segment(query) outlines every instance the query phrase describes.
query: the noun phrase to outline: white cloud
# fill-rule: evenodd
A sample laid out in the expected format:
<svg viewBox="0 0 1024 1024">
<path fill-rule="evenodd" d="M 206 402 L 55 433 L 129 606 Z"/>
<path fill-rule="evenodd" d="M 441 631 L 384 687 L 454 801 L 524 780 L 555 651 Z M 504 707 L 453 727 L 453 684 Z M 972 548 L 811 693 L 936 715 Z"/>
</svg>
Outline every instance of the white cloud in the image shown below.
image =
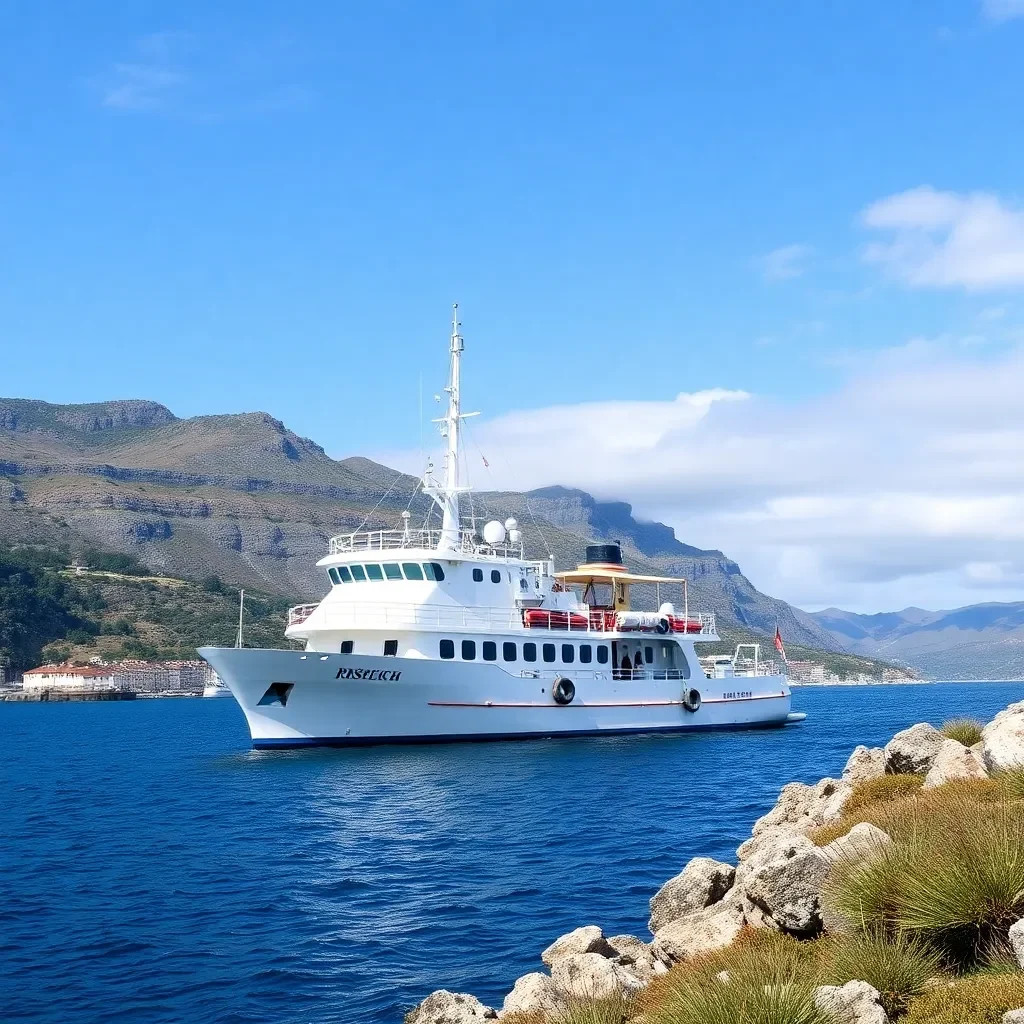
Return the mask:
<svg viewBox="0 0 1024 1024">
<path fill-rule="evenodd" d="M 102 105 L 119 111 L 132 112 L 154 111 L 162 109 L 176 100 L 189 83 L 189 76 L 182 67 L 183 55 L 193 37 L 185 33 L 173 32 L 159 32 L 142 37 L 135 43 L 136 57 L 132 61 L 116 63 L 101 84 Z"/>
<path fill-rule="evenodd" d="M 726 389 L 679 396 L 674 400 L 593 403 L 516 412 L 471 427 L 472 474 L 475 486 L 529 488 L 556 483 L 581 487 L 601 497 L 631 501 L 638 515 L 670 523 L 684 542 L 722 550 L 736 559 L 760 589 L 811 608 L 833 604 L 871 611 L 903 606 L 948 607 L 975 601 L 1024 599 L 1024 348 L 984 357 L 953 342 L 917 342 L 874 356 L 863 356 L 842 387 L 831 395 L 784 404 Z M 476 454 L 477 446 L 492 465 L 488 475 Z M 414 470 L 417 458 L 404 458 L 403 466 Z"/>
<path fill-rule="evenodd" d="M 769 281 L 779 281 L 795 278 L 804 274 L 806 270 L 806 261 L 812 252 L 812 247 L 804 244 L 791 244 L 773 250 L 761 257 L 760 262 L 763 275 Z"/>
<path fill-rule="evenodd" d="M 865 260 L 884 266 L 894 277 L 913 287 L 961 287 L 971 292 L 1024 287 L 1024 212 L 991 194 L 981 192 L 962 194 L 922 186 L 878 200 L 863 211 L 862 220 L 867 227 L 889 235 L 887 240 L 869 244 L 864 251 Z"/>
<path fill-rule="evenodd" d="M 211 122 L 289 112 L 309 107 L 312 97 L 308 89 L 290 78 L 301 57 L 275 40 L 256 41 L 200 39 L 190 33 L 169 31 L 150 34 L 136 41 L 132 59 L 114 64 L 108 73 L 95 81 L 102 106 L 126 114 L 156 114 L 200 122 Z"/>
<path fill-rule="evenodd" d="M 982 11 L 987 18 L 994 21 L 1005 21 L 1024 16 L 1024 0 L 982 0 Z"/>
</svg>

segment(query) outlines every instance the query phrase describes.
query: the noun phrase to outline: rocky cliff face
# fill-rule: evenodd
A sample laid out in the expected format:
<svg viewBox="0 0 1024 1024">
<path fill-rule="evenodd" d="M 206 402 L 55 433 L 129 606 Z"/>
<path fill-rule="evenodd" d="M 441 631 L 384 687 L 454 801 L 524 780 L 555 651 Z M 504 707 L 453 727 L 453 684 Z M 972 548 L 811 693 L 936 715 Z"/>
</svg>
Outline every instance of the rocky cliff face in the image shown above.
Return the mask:
<svg viewBox="0 0 1024 1024">
<path fill-rule="evenodd" d="M 319 445 L 297 435 L 267 413 L 178 418 L 158 403 L 136 401 L 63 406 L 24 400 L 0 400 L 0 540 L 96 547 L 135 554 L 155 571 L 197 579 L 213 574 L 236 586 L 247 586 L 300 599 L 317 599 L 326 591 L 326 579 L 316 565 L 331 535 L 360 528 L 396 528 L 407 505 L 418 522 L 428 513 L 428 499 L 414 494 L 416 480 L 364 458 L 330 459 Z M 532 558 L 551 554 L 561 568 L 582 561 L 586 543 L 595 539 L 621 540 L 627 561 L 640 572 L 681 575 L 691 582 L 691 605 L 716 611 L 723 623 L 772 634 L 778 619 L 789 641 L 826 650 L 839 650 L 837 639 L 801 613 L 758 592 L 726 555 L 683 544 L 665 524 L 637 522 L 627 502 L 599 501 L 584 491 L 553 486 L 532 492 L 475 492 L 473 510 L 479 519 L 518 517 Z"/>
</svg>

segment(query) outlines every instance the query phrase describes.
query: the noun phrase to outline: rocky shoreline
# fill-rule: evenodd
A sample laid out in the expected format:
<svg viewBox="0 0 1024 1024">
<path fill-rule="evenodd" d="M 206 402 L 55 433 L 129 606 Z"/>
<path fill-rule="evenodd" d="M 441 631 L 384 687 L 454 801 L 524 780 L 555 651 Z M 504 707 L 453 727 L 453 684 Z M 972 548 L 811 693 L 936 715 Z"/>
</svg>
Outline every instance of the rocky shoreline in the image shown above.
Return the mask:
<svg viewBox="0 0 1024 1024">
<path fill-rule="evenodd" d="M 405 1024 L 459 1024 L 529 1015 L 557 1015 L 576 999 L 632 998 L 675 965 L 730 947 L 743 931 L 767 929 L 800 939 L 848 933 L 851 924 L 829 908 L 822 893 L 833 870 L 872 860 L 893 844 L 891 836 L 873 824 L 862 821 L 824 845 L 816 845 L 810 833 L 839 822 L 856 787 L 888 775 L 919 776 L 922 792 L 959 780 L 983 780 L 1024 768 L 1024 701 L 1005 708 L 981 730 L 979 742 L 968 746 L 924 722 L 897 733 L 884 748 L 855 747 L 839 779 L 825 778 L 813 785 L 796 782 L 784 785 L 775 806 L 754 824 L 750 837 L 739 846 L 735 866 L 705 857 L 693 858 L 650 899 L 650 942 L 633 935 L 606 936 L 598 925 L 585 925 L 557 939 L 539 955 L 546 969 L 519 977 L 500 1008 L 487 1007 L 472 995 L 436 990 L 405 1016 Z M 877 990 L 865 982 L 854 979 L 841 986 L 821 985 L 814 990 L 814 1002 L 836 1019 L 856 1024 L 889 1024 Z M 1022 919 L 1009 929 L 1008 942 L 1020 966 L 1024 969 L 1024 923 Z M 1005 1013 L 1004 1024 L 1024 1024 L 1024 1008 Z"/>
</svg>

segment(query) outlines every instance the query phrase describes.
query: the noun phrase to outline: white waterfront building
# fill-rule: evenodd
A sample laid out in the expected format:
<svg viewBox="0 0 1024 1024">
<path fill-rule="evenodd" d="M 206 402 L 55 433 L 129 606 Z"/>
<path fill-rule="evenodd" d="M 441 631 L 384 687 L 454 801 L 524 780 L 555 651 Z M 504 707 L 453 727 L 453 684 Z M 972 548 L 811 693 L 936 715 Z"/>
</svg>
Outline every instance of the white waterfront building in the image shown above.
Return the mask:
<svg viewBox="0 0 1024 1024">
<path fill-rule="evenodd" d="M 480 533 L 461 517 L 460 497 L 466 490 L 459 462 L 464 414 L 461 410 L 460 366 L 464 345 L 456 315 L 451 333 L 447 415 L 440 422 L 447 449 L 442 480 L 436 479 L 430 465 L 421 484 L 441 522 L 413 528 L 407 511 L 399 529 L 356 532 L 331 538 L 327 555 L 317 563 L 330 579 L 330 591 L 320 603 L 291 609 L 286 636 L 305 644 L 304 650 L 205 647 L 199 652 L 228 686 L 245 713 L 255 748 L 561 736 L 777 726 L 804 716 L 790 714 L 790 690 L 785 676 L 754 674 L 708 679 L 696 655 L 695 642 L 718 641 L 713 613 L 690 611 L 683 579 L 634 575 L 623 566 L 618 545 L 589 546 L 586 565 L 556 573 L 553 560 L 527 560 L 516 520 L 489 522 Z M 656 589 L 658 611 L 640 612 L 631 607 L 631 588 L 637 584 Z M 683 593 L 679 606 L 659 600 L 671 587 Z"/>
</svg>

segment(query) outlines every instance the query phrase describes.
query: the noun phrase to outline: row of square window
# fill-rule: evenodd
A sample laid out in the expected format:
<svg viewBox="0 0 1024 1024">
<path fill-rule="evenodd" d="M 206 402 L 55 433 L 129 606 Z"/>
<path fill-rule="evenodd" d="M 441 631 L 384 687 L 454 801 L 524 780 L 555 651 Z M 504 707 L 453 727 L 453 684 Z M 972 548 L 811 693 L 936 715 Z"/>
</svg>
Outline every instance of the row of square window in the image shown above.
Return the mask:
<svg viewBox="0 0 1024 1024">
<path fill-rule="evenodd" d="M 357 565 L 332 567 L 328 569 L 328 574 L 333 584 L 357 582 L 406 579 L 412 581 L 430 580 L 439 582 L 445 579 L 443 568 L 439 563 L 413 563 L 372 563 Z"/>
<path fill-rule="evenodd" d="M 566 664 L 574 663 L 578 654 L 578 661 L 583 664 L 590 664 L 595 657 L 594 648 L 589 644 L 576 645 L 564 642 L 561 646 L 561 663 Z M 461 660 L 468 661 L 476 660 L 477 655 L 477 643 L 473 640 L 461 640 Z M 538 658 L 538 644 L 533 642 L 523 642 L 522 647 L 522 660 L 526 662 L 536 662 Z M 450 639 L 441 639 L 439 645 L 440 659 L 449 660 L 455 658 L 455 642 Z M 518 645 L 514 642 L 502 642 L 502 659 L 506 662 L 514 662 L 518 660 Z M 480 644 L 483 661 L 497 661 L 497 644 L 493 641 L 485 641 Z M 543 662 L 552 663 L 556 661 L 557 648 L 555 643 L 542 643 L 540 652 Z M 596 645 L 596 661 L 600 664 L 607 664 L 609 660 L 609 650 L 607 645 Z"/>
</svg>

